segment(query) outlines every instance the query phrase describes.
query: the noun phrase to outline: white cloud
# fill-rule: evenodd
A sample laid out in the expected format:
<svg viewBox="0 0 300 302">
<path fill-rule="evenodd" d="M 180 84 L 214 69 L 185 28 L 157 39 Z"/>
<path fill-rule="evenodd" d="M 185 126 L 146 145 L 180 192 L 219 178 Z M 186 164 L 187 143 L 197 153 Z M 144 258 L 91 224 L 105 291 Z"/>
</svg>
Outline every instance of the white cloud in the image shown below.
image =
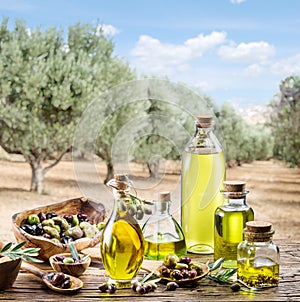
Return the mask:
<svg viewBox="0 0 300 302">
<path fill-rule="evenodd" d="M 247 76 L 252 77 L 256 77 L 262 74 L 263 70 L 264 70 L 262 66 L 259 64 L 251 64 L 253 65 L 249 65 L 244 71 L 244 75 Z"/>
<path fill-rule="evenodd" d="M 186 69 L 188 61 L 201 56 L 207 51 L 214 48 L 216 46 L 225 42 L 226 38 L 226 32 L 213 32 L 208 35 L 199 34 L 197 37 L 186 40 L 183 44 L 169 44 L 160 42 L 159 40 L 147 35 L 141 35 L 139 39 L 131 53 L 135 58 L 134 66 L 135 65 L 148 72 L 163 72 L 168 73 L 172 71 L 180 69 Z"/>
<path fill-rule="evenodd" d="M 231 0 L 229 1 L 233 4 L 239 4 L 246 1 L 247 0 Z"/>
<path fill-rule="evenodd" d="M 99 25 L 97 29 L 97 32 L 99 35 L 101 31 L 104 35 L 109 36 L 114 36 L 120 32 L 117 28 L 112 25 L 108 24 L 103 24 Z"/>
<path fill-rule="evenodd" d="M 264 41 L 259 42 L 241 43 L 237 45 L 233 42 L 229 45 L 224 45 L 220 47 L 219 51 L 219 55 L 224 59 L 232 61 L 249 62 L 262 62 L 267 60 L 275 54 L 275 47 Z"/>
<path fill-rule="evenodd" d="M 300 72 L 300 53 L 296 55 L 282 60 L 276 63 L 275 63 L 270 67 L 272 72 L 273 73 L 277 75 L 281 75 L 285 76 L 295 74 L 299 74 Z"/>
</svg>

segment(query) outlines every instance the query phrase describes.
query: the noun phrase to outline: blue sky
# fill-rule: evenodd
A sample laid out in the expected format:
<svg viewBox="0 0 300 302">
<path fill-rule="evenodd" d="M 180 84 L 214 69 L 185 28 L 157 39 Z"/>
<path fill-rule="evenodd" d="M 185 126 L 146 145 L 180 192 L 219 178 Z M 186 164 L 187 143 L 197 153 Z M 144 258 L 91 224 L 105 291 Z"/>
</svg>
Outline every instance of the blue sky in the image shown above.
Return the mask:
<svg viewBox="0 0 300 302">
<path fill-rule="evenodd" d="M 86 23 L 102 23 L 115 44 L 115 54 L 125 59 L 141 74 L 164 76 L 175 82 L 179 81 L 199 88 L 213 99 L 218 104 L 228 101 L 240 108 L 261 104 L 268 104 L 279 88 L 280 81 L 292 74 L 300 75 L 300 1 L 296 0 L 153 0 L 84 0 L 0 0 L 0 17 L 10 17 L 10 26 L 14 25 L 14 19 L 23 19 L 30 28 L 38 26 L 45 28 L 53 25 L 67 30 L 68 26 L 79 22 Z"/>
</svg>

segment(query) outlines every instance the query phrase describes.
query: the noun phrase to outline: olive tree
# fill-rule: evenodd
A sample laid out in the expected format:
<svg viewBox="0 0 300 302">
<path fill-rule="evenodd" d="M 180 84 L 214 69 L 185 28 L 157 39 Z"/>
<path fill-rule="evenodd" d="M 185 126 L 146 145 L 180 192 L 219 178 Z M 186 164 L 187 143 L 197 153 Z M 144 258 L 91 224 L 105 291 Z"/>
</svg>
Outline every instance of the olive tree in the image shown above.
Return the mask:
<svg viewBox="0 0 300 302">
<path fill-rule="evenodd" d="M 32 175 L 30 189 L 42 194 L 44 175 L 60 161 L 65 153 L 70 151 L 74 131 L 81 115 L 89 102 L 104 91 L 121 81 L 132 79 L 134 75 L 127 63 L 113 55 L 114 45 L 112 41 L 105 36 L 99 26 L 92 26 L 88 24 L 78 24 L 69 27 L 67 34 L 54 27 L 50 27 L 43 31 L 39 28 L 33 29 L 28 29 L 23 21 L 16 21 L 14 29 L 8 30 L 8 19 L 4 19 L 0 27 L 0 144 L 6 152 L 22 154 L 31 167 Z"/>
<path fill-rule="evenodd" d="M 300 147 L 300 76 L 290 76 L 282 81 L 279 88 L 280 89 L 279 93 L 275 96 L 270 105 L 272 109 L 272 114 L 271 123 L 274 140 L 274 155 L 278 158 L 287 162 L 292 166 L 300 166 L 300 155 L 299 151 Z"/>
</svg>

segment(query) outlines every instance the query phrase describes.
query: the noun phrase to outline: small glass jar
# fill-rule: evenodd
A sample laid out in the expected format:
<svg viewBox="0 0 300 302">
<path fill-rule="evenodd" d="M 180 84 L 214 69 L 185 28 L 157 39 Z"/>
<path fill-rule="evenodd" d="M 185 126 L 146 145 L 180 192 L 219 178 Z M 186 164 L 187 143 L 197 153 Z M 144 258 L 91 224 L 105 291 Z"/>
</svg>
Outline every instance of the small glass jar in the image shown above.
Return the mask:
<svg viewBox="0 0 300 302">
<path fill-rule="evenodd" d="M 220 258 L 224 258 L 223 267 L 230 268 L 237 268 L 237 247 L 240 242 L 244 240 L 243 231 L 246 225 L 246 222 L 254 220 L 254 210 L 246 204 L 246 195 L 250 192 L 245 189 L 246 182 L 241 181 L 224 181 L 223 202 L 222 206 L 218 207 L 215 212 L 215 222 L 214 245 L 215 245 L 214 252 L 214 259 L 215 261 Z"/>
<path fill-rule="evenodd" d="M 145 223 L 142 229 L 144 237 L 145 247 L 145 253 L 144 251 L 145 258 L 153 260 L 162 260 L 169 254 L 175 254 L 179 257 L 182 257 L 186 255 L 186 247 L 184 235 L 180 226 L 170 213 L 171 199 L 169 191 L 158 191 L 153 202 L 154 210 L 153 214 Z"/>
<path fill-rule="evenodd" d="M 271 223 L 260 221 L 251 221 L 246 223 L 246 227 L 244 231 L 245 240 L 238 245 L 237 252 L 237 257 L 238 271 L 237 276 L 238 280 L 245 284 L 249 287 L 255 289 L 277 286 L 279 282 L 279 257 L 280 259 L 279 248 L 272 241 L 272 237 L 274 233 Z"/>
</svg>

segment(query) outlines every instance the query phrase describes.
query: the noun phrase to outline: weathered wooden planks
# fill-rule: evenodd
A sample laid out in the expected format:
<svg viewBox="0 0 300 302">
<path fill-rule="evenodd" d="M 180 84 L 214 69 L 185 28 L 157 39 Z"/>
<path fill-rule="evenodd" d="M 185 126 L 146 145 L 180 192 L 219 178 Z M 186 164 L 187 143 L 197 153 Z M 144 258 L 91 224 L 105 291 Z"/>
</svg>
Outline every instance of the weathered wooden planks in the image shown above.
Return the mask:
<svg viewBox="0 0 300 302">
<path fill-rule="evenodd" d="M 196 287 L 190 288 L 180 288 L 173 292 L 165 291 L 165 286 L 160 284 L 156 291 L 145 295 L 140 295 L 129 290 L 119 290 L 113 295 L 101 293 L 98 289 L 99 284 L 104 281 L 106 275 L 102 265 L 98 263 L 94 263 L 81 277 L 85 287 L 77 294 L 72 296 L 66 296 L 55 293 L 44 286 L 41 281 L 36 277 L 23 271 L 21 271 L 13 287 L 5 292 L 0 294 L 0 301 L 21 301 L 23 300 L 30 301 L 105 301 L 156 302 L 161 301 L 165 302 L 170 301 L 235 301 L 300 301 L 300 242 L 293 242 L 277 241 L 281 254 L 280 282 L 278 287 L 264 290 L 257 294 L 242 292 L 233 292 L 228 285 L 221 285 L 207 279 L 201 280 Z M 192 255 L 193 258 L 199 259 L 200 262 L 212 261 L 212 256 L 197 257 L 196 255 Z M 42 267 L 50 270 L 50 267 L 44 264 Z M 140 272 L 141 277 L 146 272 Z"/>
</svg>

